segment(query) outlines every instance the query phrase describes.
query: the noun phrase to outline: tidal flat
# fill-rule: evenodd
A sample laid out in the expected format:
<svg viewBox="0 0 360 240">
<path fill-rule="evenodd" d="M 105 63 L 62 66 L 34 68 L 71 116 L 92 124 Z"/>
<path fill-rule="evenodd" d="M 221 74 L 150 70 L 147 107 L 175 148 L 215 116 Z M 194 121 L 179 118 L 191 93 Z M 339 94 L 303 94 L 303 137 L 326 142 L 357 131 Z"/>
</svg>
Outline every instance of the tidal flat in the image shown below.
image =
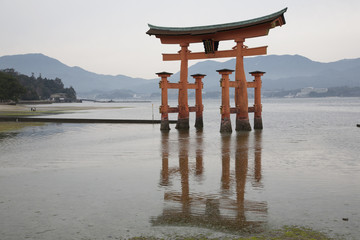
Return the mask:
<svg viewBox="0 0 360 240">
<path fill-rule="evenodd" d="M 159 125 L 123 124 L 45 124 L 14 129 L 0 139 L 0 239 L 123 239 L 147 237 L 151 239 L 181 239 L 188 238 L 259 239 L 277 228 L 282 239 L 294 239 L 293 233 L 304 227 L 330 238 L 341 239 L 359 239 L 360 217 L 360 166 L 359 155 L 360 129 L 356 127 L 360 117 L 360 98 L 327 98 L 323 99 L 263 99 L 263 116 L 264 130 L 229 134 L 220 134 L 219 100 L 208 100 L 204 102 L 204 130 L 199 132 L 192 126 L 196 118 L 190 114 L 191 127 L 188 132 L 177 131 L 173 124 L 169 133 L 160 132 Z M 158 102 L 150 103 L 116 103 L 102 104 L 88 103 L 58 106 L 86 108 L 55 115 L 67 118 L 110 118 L 151 119 L 153 115 L 159 120 Z M 286 230 L 285 225 L 299 227 Z M 177 115 L 171 115 L 171 119 L 176 119 Z"/>
</svg>

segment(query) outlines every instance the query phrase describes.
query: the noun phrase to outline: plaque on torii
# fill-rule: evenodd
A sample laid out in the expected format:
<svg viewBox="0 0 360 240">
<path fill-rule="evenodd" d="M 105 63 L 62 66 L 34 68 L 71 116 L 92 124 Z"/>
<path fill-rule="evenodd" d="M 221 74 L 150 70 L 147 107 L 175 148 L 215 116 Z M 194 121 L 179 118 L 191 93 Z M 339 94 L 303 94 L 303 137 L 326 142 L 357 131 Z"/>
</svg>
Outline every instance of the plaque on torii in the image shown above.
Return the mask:
<svg viewBox="0 0 360 240">
<path fill-rule="evenodd" d="M 251 131 L 248 112 L 249 112 L 247 90 L 248 87 L 254 87 L 253 83 L 247 83 L 245 74 L 243 58 L 249 56 L 263 55 L 267 54 L 267 46 L 252 48 L 248 48 L 243 44 L 247 38 L 259 37 L 268 35 L 270 29 L 285 24 L 284 13 L 288 10 L 286 8 L 278 12 L 265 16 L 249 20 L 224 24 L 193 27 L 160 27 L 149 24 L 148 35 L 154 35 L 159 38 L 162 44 L 179 44 L 181 49 L 178 53 L 172 54 L 163 54 L 163 61 L 180 61 L 180 80 L 176 88 L 179 89 L 178 106 L 173 112 L 178 112 L 177 129 L 189 129 L 189 114 L 188 97 L 188 88 L 192 85 L 188 83 L 188 60 L 236 57 L 235 76 L 235 83 L 229 84 L 229 87 L 235 87 L 235 108 L 230 113 L 236 113 L 236 131 Z M 218 50 L 219 43 L 226 40 L 234 40 L 236 44 L 231 50 Z M 204 47 L 204 52 L 191 52 L 188 48 L 191 43 L 203 43 Z M 231 130 L 231 125 L 230 120 L 222 122 L 220 131 L 225 132 Z M 262 128 L 262 120 L 260 125 L 261 113 L 255 114 L 255 128 Z M 255 113 L 261 109 L 261 105 L 253 107 Z M 170 108 L 162 104 L 161 109 L 165 110 Z M 255 78 L 261 83 L 258 77 L 265 72 L 261 74 L 257 74 Z M 259 88 L 254 92 L 259 95 Z M 167 123 L 165 118 L 162 128 Z M 231 106 L 221 106 L 227 109 Z M 255 96 L 256 100 L 261 96 Z M 230 123 L 230 127 L 226 125 Z"/>
</svg>

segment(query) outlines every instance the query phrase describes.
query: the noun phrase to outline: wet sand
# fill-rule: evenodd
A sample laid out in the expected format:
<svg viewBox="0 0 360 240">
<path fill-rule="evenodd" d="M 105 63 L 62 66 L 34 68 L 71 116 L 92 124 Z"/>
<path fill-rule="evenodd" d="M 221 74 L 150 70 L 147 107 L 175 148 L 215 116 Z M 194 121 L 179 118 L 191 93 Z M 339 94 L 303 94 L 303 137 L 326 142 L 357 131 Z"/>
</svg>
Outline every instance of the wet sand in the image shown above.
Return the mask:
<svg viewBox="0 0 360 240">
<path fill-rule="evenodd" d="M 29 108 L 24 105 L 8 105 L 0 104 L 0 112 L 10 111 L 14 112 L 12 111 L 24 111 L 28 109 Z"/>
<path fill-rule="evenodd" d="M 0 115 L 5 112 L 27 112 L 25 111 L 31 112 L 31 108 L 33 107 L 37 108 L 35 112 L 42 112 L 51 111 L 49 112 L 56 111 L 60 112 L 63 111 L 76 111 L 83 110 L 104 109 L 118 109 L 123 108 L 125 107 L 111 106 L 106 106 L 108 107 L 100 106 L 79 106 L 79 104 L 78 104 L 71 106 L 67 105 L 65 106 L 62 104 L 58 104 L 53 104 L 33 105 L 25 105 L 21 104 L 15 105 L 10 105 L 0 104 Z"/>
</svg>

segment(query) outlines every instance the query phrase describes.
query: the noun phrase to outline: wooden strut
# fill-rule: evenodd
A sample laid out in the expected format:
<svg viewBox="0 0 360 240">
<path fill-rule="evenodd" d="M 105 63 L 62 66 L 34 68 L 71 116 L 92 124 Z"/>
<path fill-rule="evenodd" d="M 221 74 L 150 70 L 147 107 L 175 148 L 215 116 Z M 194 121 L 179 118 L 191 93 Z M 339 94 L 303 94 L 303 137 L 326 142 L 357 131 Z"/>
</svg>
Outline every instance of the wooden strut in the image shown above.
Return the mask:
<svg viewBox="0 0 360 240">
<path fill-rule="evenodd" d="M 234 107 L 230 107 L 229 90 L 230 87 L 237 88 L 242 85 L 240 81 L 229 81 L 229 76 L 235 70 L 226 69 L 217 70 L 222 76 L 220 81 L 220 85 L 222 88 L 222 104 L 220 108 L 221 115 L 221 119 L 220 132 L 224 133 L 226 132 L 231 133 L 232 131 L 230 116 L 230 114 L 239 114 L 242 110 L 238 106 Z M 259 71 L 250 72 L 250 74 L 256 78 L 251 82 L 246 82 L 246 88 L 254 88 L 254 105 L 247 108 L 247 112 L 254 112 L 254 129 L 263 129 L 261 113 L 262 113 L 261 96 L 261 84 L 262 86 L 261 76 L 266 73 Z M 237 97 L 235 94 L 235 98 Z"/>
<path fill-rule="evenodd" d="M 238 106 L 234 107 L 230 107 L 230 87 L 237 88 L 243 84 L 239 81 L 230 81 L 228 76 L 234 72 L 234 70 L 226 69 L 217 70 L 222 76 L 220 81 L 220 85 L 222 89 L 222 101 L 220 109 L 221 119 L 220 132 L 232 132 L 230 114 L 239 114 L 240 111 Z M 156 73 L 161 79 L 158 86 L 162 89 L 161 96 L 162 101 L 160 106 L 161 120 L 161 130 L 166 131 L 170 130 L 168 115 L 170 113 L 180 113 L 179 107 L 170 107 L 168 104 L 168 89 L 179 89 L 182 85 L 179 83 L 170 83 L 167 78 L 171 76 L 173 73 L 164 72 Z M 261 78 L 265 72 L 258 71 L 250 72 L 254 79 L 252 82 L 246 82 L 246 88 L 254 88 L 254 106 L 247 106 L 247 112 L 254 112 L 254 129 L 263 129 L 262 121 L 261 88 L 262 83 Z M 196 112 L 196 117 L 195 126 L 198 130 L 203 128 L 203 113 L 202 94 L 203 84 L 202 79 L 207 75 L 201 74 L 190 75 L 195 79 L 195 83 L 186 83 L 186 89 L 195 89 L 196 101 L 194 106 L 188 106 L 188 112 Z"/>
<path fill-rule="evenodd" d="M 217 52 L 207 54 L 204 52 L 196 52 L 194 53 L 188 52 L 187 55 L 188 60 L 194 60 L 210 58 L 223 58 L 236 57 L 237 52 L 236 49 L 232 49 L 234 50 L 215 51 Z M 266 55 L 267 53 L 267 46 L 261 46 L 263 47 L 251 48 L 245 48 L 243 51 L 243 56 L 247 56 Z M 181 60 L 180 54 L 162 54 L 163 56 L 163 61 L 176 61 Z"/>
</svg>

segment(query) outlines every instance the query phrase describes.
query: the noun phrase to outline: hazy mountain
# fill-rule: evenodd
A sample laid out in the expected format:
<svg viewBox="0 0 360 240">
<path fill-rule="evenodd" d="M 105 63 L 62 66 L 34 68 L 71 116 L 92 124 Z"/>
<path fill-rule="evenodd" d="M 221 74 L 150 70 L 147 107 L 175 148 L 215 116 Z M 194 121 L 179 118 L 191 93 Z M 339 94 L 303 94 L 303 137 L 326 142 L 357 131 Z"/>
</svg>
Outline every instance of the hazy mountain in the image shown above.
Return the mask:
<svg viewBox="0 0 360 240">
<path fill-rule="evenodd" d="M 14 68 L 16 71 L 26 75 L 31 75 L 33 72 L 36 78 L 40 73 L 42 77 L 53 78 L 57 77 L 61 79 L 65 86 L 73 86 L 77 92 L 87 92 L 95 90 L 102 91 L 110 91 L 116 89 L 122 89 L 139 90 L 142 85 L 153 82 L 154 88 L 149 90 L 155 91 L 158 87 L 155 81 L 151 81 L 139 78 L 133 78 L 122 75 L 105 75 L 93 73 L 85 70 L 79 67 L 70 67 L 55 59 L 46 56 L 42 54 L 25 54 L 23 55 L 16 55 L 0 57 L 0 69 L 9 68 Z"/>
<path fill-rule="evenodd" d="M 266 56 L 261 56 L 246 58 L 244 63 L 247 81 L 252 81 L 253 77 L 248 72 L 259 70 L 267 73 L 262 77 L 263 83 L 263 88 L 268 90 L 277 89 L 290 89 L 301 88 L 311 86 L 316 87 L 355 86 L 360 87 L 360 58 L 356 59 L 349 59 L 328 63 L 316 62 L 304 57 L 297 55 L 270 55 Z M 189 74 L 201 73 L 207 75 L 204 79 L 204 84 L 208 90 L 212 90 L 219 89 L 219 83 L 220 75 L 215 71 L 224 68 L 235 69 L 235 58 L 225 62 L 206 61 L 197 63 L 189 68 Z M 179 72 L 173 78 L 179 79 Z M 230 77 L 233 81 L 235 72 Z"/>
<path fill-rule="evenodd" d="M 263 90 L 286 89 L 293 89 L 311 86 L 316 87 L 334 87 L 339 86 L 360 87 L 360 58 L 356 59 L 347 59 L 329 63 L 316 62 L 302 56 L 296 55 L 270 55 L 266 56 L 261 56 L 245 58 L 245 69 L 246 73 L 257 70 L 266 72 L 263 78 Z M 139 93 L 146 93 L 159 92 L 158 84 L 159 78 L 149 80 L 121 75 L 112 76 L 93 73 L 85 70 L 79 67 L 70 67 L 57 60 L 41 54 L 25 54 L 0 57 L 0 69 L 12 68 L 21 73 L 29 75 L 33 73 L 36 77 L 40 74 L 44 77 L 51 78 L 60 77 L 66 86 L 73 86 L 77 92 L 103 91 L 111 91 L 121 89 L 127 89 Z M 235 58 L 224 62 L 220 62 L 209 60 L 197 63 L 189 67 L 189 75 L 197 73 L 200 73 L 208 75 L 204 78 L 204 87 L 205 91 L 220 91 L 219 83 L 220 75 L 215 71 L 224 68 L 235 69 Z M 179 81 L 179 73 L 175 73 L 169 80 L 175 82 Z M 251 75 L 247 74 L 247 82 L 252 80 Z M 192 77 L 189 76 L 189 82 L 193 82 Z M 234 79 L 234 74 L 232 74 L 230 79 Z"/>
</svg>

